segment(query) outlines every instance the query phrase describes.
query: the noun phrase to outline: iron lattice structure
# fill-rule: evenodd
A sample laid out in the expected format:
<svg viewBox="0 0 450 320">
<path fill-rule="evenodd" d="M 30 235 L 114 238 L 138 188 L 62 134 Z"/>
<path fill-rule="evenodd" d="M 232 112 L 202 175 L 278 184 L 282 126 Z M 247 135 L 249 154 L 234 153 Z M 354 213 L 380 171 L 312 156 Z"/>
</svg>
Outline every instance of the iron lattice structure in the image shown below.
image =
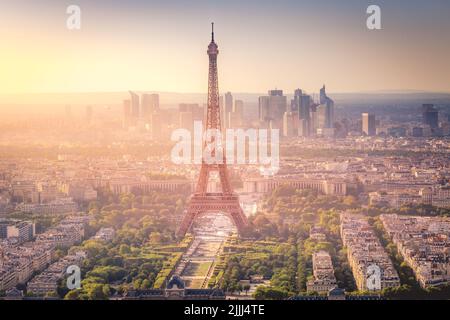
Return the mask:
<svg viewBox="0 0 450 320">
<path fill-rule="evenodd" d="M 229 179 L 225 153 L 221 142 L 216 143 L 214 135 L 210 141 L 203 140 L 203 151 L 202 164 L 199 177 L 194 195 L 191 197 L 189 205 L 176 236 L 181 237 L 185 235 L 192 225 L 196 217 L 205 213 L 215 213 L 224 212 L 230 217 L 240 233 L 247 227 L 248 222 L 240 205 L 238 195 L 234 193 Z M 205 129 L 221 131 L 218 79 L 217 63 L 218 47 L 214 40 L 214 24 L 212 24 L 212 38 L 207 51 L 209 58 L 208 98 Z M 221 193 L 207 193 L 209 176 L 211 172 L 218 172 L 221 186 Z M 213 164 L 205 160 L 205 151 L 208 146 L 213 146 L 213 149 L 208 151 L 212 158 L 220 157 L 223 160 Z"/>
</svg>

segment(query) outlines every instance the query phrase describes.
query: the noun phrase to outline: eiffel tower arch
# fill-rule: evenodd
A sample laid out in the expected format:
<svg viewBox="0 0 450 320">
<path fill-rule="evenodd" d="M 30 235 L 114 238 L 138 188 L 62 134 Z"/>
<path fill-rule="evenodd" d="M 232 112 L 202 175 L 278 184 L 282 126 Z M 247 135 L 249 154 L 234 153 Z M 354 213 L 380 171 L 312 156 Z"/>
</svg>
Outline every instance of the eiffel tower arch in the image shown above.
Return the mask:
<svg viewBox="0 0 450 320">
<path fill-rule="evenodd" d="M 205 151 L 208 141 L 203 141 L 203 152 L 202 163 L 198 180 L 195 192 L 191 197 L 189 206 L 177 232 L 177 237 L 183 237 L 188 232 L 196 218 L 200 215 L 207 213 L 214 213 L 223 212 L 229 216 L 240 234 L 241 234 L 248 225 L 247 219 L 239 203 L 239 196 L 235 194 L 230 183 L 228 173 L 225 154 L 222 144 L 217 144 L 210 141 L 214 149 L 209 151 L 211 155 L 222 155 L 223 161 L 212 164 L 205 160 Z M 214 25 L 212 22 L 212 27 L 211 42 L 208 47 L 207 53 L 209 57 L 208 98 L 205 129 L 221 131 L 217 65 L 218 47 L 214 40 Z M 208 193 L 207 189 L 209 177 L 211 172 L 218 172 L 221 186 L 221 192 L 217 193 Z"/>
</svg>

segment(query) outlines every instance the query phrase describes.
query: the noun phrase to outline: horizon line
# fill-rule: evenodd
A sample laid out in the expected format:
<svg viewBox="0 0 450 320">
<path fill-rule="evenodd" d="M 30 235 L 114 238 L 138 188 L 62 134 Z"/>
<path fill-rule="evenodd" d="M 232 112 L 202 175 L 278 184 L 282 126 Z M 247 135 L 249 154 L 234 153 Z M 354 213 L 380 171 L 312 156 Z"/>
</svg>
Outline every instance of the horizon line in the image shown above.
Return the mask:
<svg viewBox="0 0 450 320">
<path fill-rule="evenodd" d="M 378 90 L 356 91 L 328 91 L 327 94 L 412 94 L 416 93 L 437 94 L 450 94 L 450 91 L 436 91 L 416 89 L 380 89 Z M 128 93 L 130 89 L 123 89 L 125 90 L 99 91 L 64 91 L 42 92 L 22 92 L 4 93 L 0 92 L 0 96 L 36 95 L 66 94 L 103 94 L 124 93 Z M 138 90 L 134 89 L 133 92 L 155 94 L 190 94 L 207 95 L 207 91 L 203 92 L 185 91 L 175 91 L 153 90 Z M 230 92 L 233 94 L 252 94 L 256 95 L 261 94 L 266 94 L 270 89 L 264 92 L 236 91 L 226 90 L 220 92 L 224 93 Z M 294 94 L 282 89 L 277 88 L 287 95 Z M 309 91 L 303 90 L 307 93 L 316 91 Z"/>
</svg>

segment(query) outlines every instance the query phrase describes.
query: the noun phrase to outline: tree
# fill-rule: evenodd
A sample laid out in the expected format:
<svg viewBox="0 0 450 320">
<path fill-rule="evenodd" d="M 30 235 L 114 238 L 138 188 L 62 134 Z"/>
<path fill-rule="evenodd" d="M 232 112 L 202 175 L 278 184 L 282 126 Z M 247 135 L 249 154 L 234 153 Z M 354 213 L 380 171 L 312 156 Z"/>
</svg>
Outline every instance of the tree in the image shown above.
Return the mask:
<svg viewBox="0 0 450 320">
<path fill-rule="evenodd" d="M 104 285 L 102 284 L 92 284 L 86 287 L 85 289 L 87 294 L 90 300 L 103 300 L 107 298 L 108 296 L 105 291 L 107 291 L 108 290 L 104 290 Z"/>
<path fill-rule="evenodd" d="M 131 253 L 131 251 L 130 246 L 126 244 L 122 244 L 121 246 L 120 244 L 120 248 L 119 251 L 121 255 L 126 255 Z"/>
<path fill-rule="evenodd" d="M 251 286 L 249 284 L 245 284 L 243 287 L 244 292 L 245 290 L 246 295 L 248 295 L 248 291 L 250 290 Z"/>
<path fill-rule="evenodd" d="M 66 300 L 79 300 L 81 290 L 77 290 L 79 289 L 75 290 L 72 290 L 67 293 L 64 298 Z"/>
<path fill-rule="evenodd" d="M 279 288 L 275 287 L 267 287 L 259 286 L 256 291 L 254 295 L 255 299 L 260 300 L 282 300 L 287 298 L 289 294 L 285 291 Z"/>
<path fill-rule="evenodd" d="M 243 286 L 240 284 L 238 284 L 237 287 L 238 294 L 240 295 L 243 290 Z"/>
<path fill-rule="evenodd" d="M 160 244 L 162 240 L 162 235 L 158 232 L 152 232 L 149 236 L 149 240 L 150 244 Z"/>
<path fill-rule="evenodd" d="M 140 289 L 142 285 L 143 280 L 138 278 L 139 279 L 136 279 L 133 283 L 133 287 L 136 289 Z"/>
<path fill-rule="evenodd" d="M 147 289 L 151 288 L 151 284 L 149 280 L 147 279 L 146 279 L 142 281 L 141 285 L 141 289 Z"/>
<path fill-rule="evenodd" d="M 350 195 L 351 196 L 346 196 L 343 201 L 344 204 L 350 207 L 356 206 L 354 205 L 358 202 L 357 201 L 355 197 Z"/>
</svg>

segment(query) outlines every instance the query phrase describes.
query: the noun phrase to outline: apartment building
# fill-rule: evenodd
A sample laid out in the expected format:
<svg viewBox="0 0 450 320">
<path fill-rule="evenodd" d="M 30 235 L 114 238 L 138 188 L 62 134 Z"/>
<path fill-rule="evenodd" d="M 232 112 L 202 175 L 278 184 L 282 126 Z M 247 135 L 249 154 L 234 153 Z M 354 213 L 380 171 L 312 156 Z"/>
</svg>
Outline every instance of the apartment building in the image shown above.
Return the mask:
<svg viewBox="0 0 450 320">
<path fill-rule="evenodd" d="M 67 268 L 72 265 L 80 265 L 82 261 L 86 258 L 86 252 L 80 251 L 72 255 L 69 255 L 59 260 L 51 265 L 43 272 L 34 278 L 28 283 L 27 287 L 27 291 L 35 295 L 39 295 L 56 294 L 58 286 L 60 280 L 64 278 Z"/>
<path fill-rule="evenodd" d="M 424 288 L 443 285 L 450 283 L 450 218 L 436 217 L 424 217 L 402 216 L 394 214 L 379 216 L 385 229 L 389 235 L 407 264 L 411 267 L 419 284 Z"/>
<path fill-rule="evenodd" d="M 342 213 L 340 217 L 341 224 L 340 229 L 341 236 L 343 243 L 347 250 L 347 257 L 355 279 L 358 290 L 364 291 L 370 290 L 367 285 L 368 270 L 371 265 L 377 266 L 381 272 L 380 276 L 381 290 L 385 288 L 399 286 L 400 282 L 398 274 L 393 265 L 388 255 L 385 251 L 378 238 L 364 216 L 350 213 Z"/>
<path fill-rule="evenodd" d="M 316 292 L 320 294 L 328 293 L 330 290 L 334 289 L 337 285 L 336 279 L 334 274 L 334 270 L 330 254 L 327 252 L 322 250 L 317 252 L 313 253 L 312 259 L 313 265 L 313 278 L 307 282 L 307 292 Z"/>
</svg>

